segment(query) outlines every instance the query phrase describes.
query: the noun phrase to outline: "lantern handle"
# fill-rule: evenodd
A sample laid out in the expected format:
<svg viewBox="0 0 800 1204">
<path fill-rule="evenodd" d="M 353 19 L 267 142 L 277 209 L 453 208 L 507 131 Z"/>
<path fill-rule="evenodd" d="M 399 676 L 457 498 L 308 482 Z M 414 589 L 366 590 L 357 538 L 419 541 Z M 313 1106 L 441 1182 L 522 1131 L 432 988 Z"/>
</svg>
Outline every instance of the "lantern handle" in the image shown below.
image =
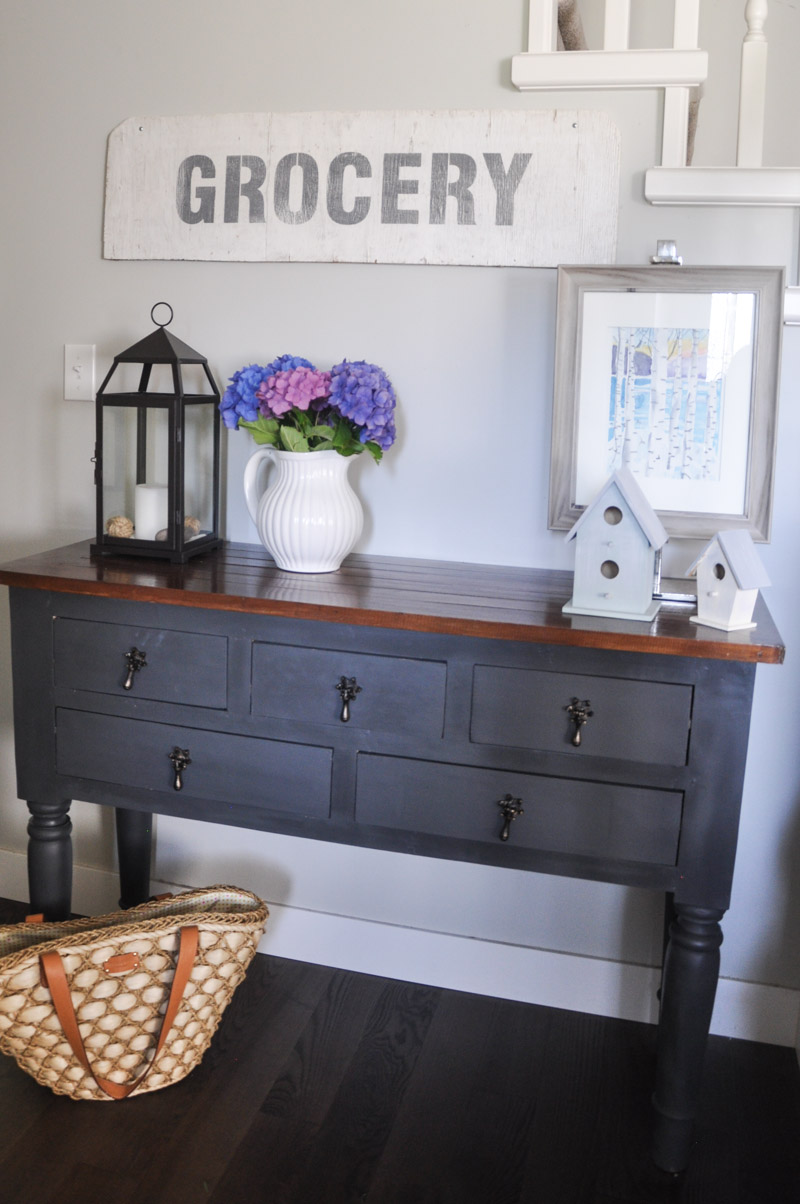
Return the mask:
<svg viewBox="0 0 800 1204">
<path fill-rule="evenodd" d="M 151 308 L 151 320 L 157 325 L 163 328 L 169 325 L 174 317 L 174 313 L 172 307 L 166 302 L 158 302 Z M 163 322 L 159 322 L 155 319 L 154 315 L 157 308 L 162 305 L 167 307 L 170 311 L 168 319 Z"/>
</svg>

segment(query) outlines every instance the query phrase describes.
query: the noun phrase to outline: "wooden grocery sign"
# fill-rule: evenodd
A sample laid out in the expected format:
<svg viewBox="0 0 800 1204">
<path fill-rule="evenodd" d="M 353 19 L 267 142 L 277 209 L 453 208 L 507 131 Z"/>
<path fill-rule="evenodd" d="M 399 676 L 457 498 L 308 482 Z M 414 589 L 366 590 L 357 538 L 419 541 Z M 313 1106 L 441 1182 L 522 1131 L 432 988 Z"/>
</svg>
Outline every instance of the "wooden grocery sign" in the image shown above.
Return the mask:
<svg viewBox="0 0 800 1204">
<path fill-rule="evenodd" d="M 306 112 L 128 119 L 111 132 L 108 145 L 104 253 L 108 259 L 347 262 L 531 266 L 614 262 L 618 204 L 619 134 L 609 116 L 599 111 L 518 111 L 386 111 L 355 113 Z"/>
</svg>

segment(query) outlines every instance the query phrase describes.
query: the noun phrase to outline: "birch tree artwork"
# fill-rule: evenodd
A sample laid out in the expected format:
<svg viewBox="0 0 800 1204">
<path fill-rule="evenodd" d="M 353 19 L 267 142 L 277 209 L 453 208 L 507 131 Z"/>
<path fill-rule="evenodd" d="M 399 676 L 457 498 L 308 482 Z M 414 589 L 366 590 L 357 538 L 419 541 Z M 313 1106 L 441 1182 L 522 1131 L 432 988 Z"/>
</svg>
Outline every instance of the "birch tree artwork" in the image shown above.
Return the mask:
<svg viewBox="0 0 800 1204">
<path fill-rule="evenodd" d="M 623 465 L 639 477 L 702 481 L 718 480 L 720 471 L 720 437 L 725 386 L 730 341 L 723 338 L 722 354 L 709 355 L 709 328 L 619 326 L 610 328 L 610 403 L 608 429 L 607 470 L 609 474 Z"/>
<path fill-rule="evenodd" d="M 569 528 L 614 472 L 624 467 L 634 475 L 655 513 L 669 517 L 669 532 L 686 538 L 717 532 L 720 519 L 742 516 L 750 525 L 750 502 L 759 495 L 760 517 L 749 529 L 763 539 L 771 488 L 783 288 L 780 268 L 768 308 L 756 283 L 767 269 L 670 269 L 586 268 L 560 267 L 559 276 L 549 522 L 553 530 Z M 764 372 L 774 373 L 768 391 L 763 384 Z"/>
</svg>

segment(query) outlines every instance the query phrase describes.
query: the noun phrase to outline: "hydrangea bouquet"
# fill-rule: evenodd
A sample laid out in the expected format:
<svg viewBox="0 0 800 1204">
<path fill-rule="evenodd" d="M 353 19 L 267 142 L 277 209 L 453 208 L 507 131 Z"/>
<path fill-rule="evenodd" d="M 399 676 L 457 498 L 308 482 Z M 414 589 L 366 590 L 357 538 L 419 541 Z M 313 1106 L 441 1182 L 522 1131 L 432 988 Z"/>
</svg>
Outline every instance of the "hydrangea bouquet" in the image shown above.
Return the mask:
<svg viewBox="0 0 800 1204">
<path fill-rule="evenodd" d="M 220 401 L 221 418 L 228 429 L 248 429 L 256 442 L 292 452 L 335 451 L 344 456 L 359 454 L 366 448 L 377 462 L 396 439 L 394 416 L 396 397 L 391 383 L 381 368 L 363 361 L 351 362 L 344 360 L 329 371 L 320 371 L 307 360 L 296 356 L 282 355 L 265 367 L 254 364 L 235 372 Z"/>
</svg>

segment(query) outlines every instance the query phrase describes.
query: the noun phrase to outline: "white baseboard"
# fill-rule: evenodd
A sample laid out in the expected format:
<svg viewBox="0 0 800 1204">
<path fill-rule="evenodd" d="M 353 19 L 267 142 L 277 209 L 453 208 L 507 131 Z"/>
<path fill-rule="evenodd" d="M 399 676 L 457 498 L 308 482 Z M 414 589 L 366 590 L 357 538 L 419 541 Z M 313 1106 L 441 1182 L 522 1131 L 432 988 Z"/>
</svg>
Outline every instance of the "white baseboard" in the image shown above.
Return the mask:
<svg viewBox="0 0 800 1204">
<path fill-rule="evenodd" d="M 302 909 L 273 903 L 260 951 L 271 955 L 452 989 L 648 1023 L 657 1021 L 658 968 L 489 941 Z M 796 1048 L 800 1015 L 800 991 L 721 977 L 710 1030 L 715 1034 Z M 117 907 L 118 886 L 115 874 L 91 867 L 74 866 L 73 908 L 83 914 L 99 914 Z M 27 899 L 27 872 L 25 855 L 0 849 L 0 896 Z M 181 888 L 191 885 L 153 881 L 153 891 Z"/>
</svg>

